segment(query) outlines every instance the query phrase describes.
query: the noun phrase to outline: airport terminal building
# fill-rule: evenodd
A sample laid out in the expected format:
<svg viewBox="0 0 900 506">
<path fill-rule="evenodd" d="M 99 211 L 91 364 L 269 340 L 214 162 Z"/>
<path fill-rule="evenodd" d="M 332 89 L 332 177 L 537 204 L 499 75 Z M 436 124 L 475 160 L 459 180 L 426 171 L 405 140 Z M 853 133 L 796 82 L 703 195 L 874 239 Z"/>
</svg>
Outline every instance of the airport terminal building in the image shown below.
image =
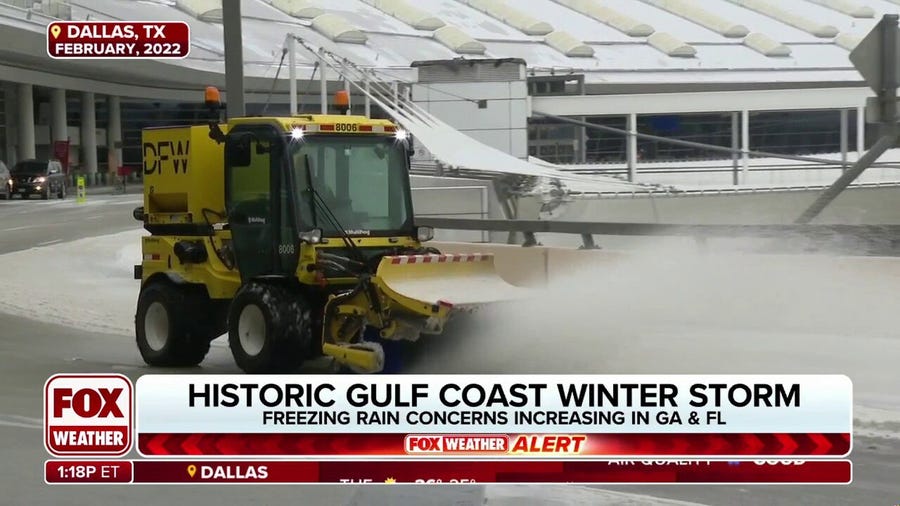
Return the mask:
<svg viewBox="0 0 900 506">
<path fill-rule="evenodd" d="M 847 56 L 883 14 L 900 12 L 900 6 L 888 0 L 712 0 L 703 2 L 642 0 L 621 0 L 614 5 L 588 0 L 341 0 L 242 0 L 245 99 L 248 113 L 286 114 L 289 92 L 283 49 L 288 33 L 396 80 L 400 89 L 447 123 L 489 145 L 520 158 L 532 158 L 579 172 L 613 174 L 633 181 L 731 186 L 791 182 L 778 175 L 753 180 L 747 166 L 793 171 L 796 167 L 699 148 L 684 147 L 556 121 L 553 115 L 623 130 L 744 150 L 807 155 L 833 154 L 837 172 L 866 148 L 865 98 L 872 95 Z M 221 0 L 69 1 L 4 0 L 0 2 L 0 34 L 9 44 L 1 48 L 0 160 L 54 156 L 54 142 L 69 141 L 68 165 L 94 184 L 115 164 L 140 172 L 140 129 L 149 126 L 196 122 L 200 116 L 203 85 L 225 86 Z M 53 60 L 46 54 L 46 25 L 54 20 L 180 20 L 190 23 L 193 48 L 186 59 L 129 61 Z M 297 65 L 299 111 L 319 111 L 319 70 L 314 56 L 299 53 Z M 679 172 L 703 169 L 717 176 L 683 179 Z M 338 76 L 326 73 L 329 91 L 345 87 Z M 351 100 L 354 112 L 364 113 L 362 98 L 355 93 Z M 421 173 L 428 173 L 427 153 L 417 160 Z M 492 65 L 472 65 L 476 60 L 489 60 Z M 894 175 L 878 173 L 880 183 Z"/>
</svg>

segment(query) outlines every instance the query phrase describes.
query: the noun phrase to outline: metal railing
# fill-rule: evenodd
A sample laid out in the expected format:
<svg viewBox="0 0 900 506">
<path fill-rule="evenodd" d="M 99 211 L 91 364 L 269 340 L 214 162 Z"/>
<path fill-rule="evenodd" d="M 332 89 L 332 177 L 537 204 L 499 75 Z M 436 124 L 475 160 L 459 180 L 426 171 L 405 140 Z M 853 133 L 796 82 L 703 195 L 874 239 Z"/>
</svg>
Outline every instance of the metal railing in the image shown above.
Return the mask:
<svg viewBox="0 0 900 506">
<path fill-rule="evenodd" d="M 876 245 L 877 254 L 900 254 L 900 225 L 791 224 L 751 225 L 713 225 L 561 221 L 447 218 L 443 217 L 416 217 L 416 225 L 451 230 L 477 230 L 495 232 L 518 232 L 524 235 L 523 247 L 538 246 L 536 233 L 573 234 L 581 236 L 582 242 L 581 249 L 597 249 L 594 235 L 609 236 L 660 236 L 693 237 L 702 244 L 709 238 L 806 239 L 822 243 L 838 239 L 851 240 L 861 245 Z M 873 253 L 870 246 L 868 253 Z"/>
</svg>

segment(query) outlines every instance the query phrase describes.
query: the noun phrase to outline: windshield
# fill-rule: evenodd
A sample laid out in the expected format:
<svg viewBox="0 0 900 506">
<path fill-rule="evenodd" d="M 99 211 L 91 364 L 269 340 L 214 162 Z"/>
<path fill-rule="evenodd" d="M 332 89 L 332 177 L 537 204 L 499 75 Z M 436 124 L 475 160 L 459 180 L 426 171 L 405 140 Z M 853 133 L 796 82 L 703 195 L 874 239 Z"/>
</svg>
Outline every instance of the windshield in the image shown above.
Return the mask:
<svg viewBox="0 0 900 506">
<path fill-rule="evenodd" d="M 290 141 L 290 147 L 296 194 L 300 196 L 301 223 L 304 228 L 320 227 L 325 235 L 336 235 L 338 231 L 319 209 L 314 209 L 308 186 L 309 178 L 316 191 L 349 235 L 389 235 L 406 230 L 411 224 L 411 206 L 409 200 L 405 145 L 390 137 L 337 136 L 311 136 L 299 141 Z M 307 174 L 307 159 L 310 175 Z"/>
<path fill-rule="evenodd" d="M 18 162 L 13 168 L 11 172 L 13 174 L 44 174 L 47 169 L 47 163 L 34 161 L 35 162 Z"/>
</svg>

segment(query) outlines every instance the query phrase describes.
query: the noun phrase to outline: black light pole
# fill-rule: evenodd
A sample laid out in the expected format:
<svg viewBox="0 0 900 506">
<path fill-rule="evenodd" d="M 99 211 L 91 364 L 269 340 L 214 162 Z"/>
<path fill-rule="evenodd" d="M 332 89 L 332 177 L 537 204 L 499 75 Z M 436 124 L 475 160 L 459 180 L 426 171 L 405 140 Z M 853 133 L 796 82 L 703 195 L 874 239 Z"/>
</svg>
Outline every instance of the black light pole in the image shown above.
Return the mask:
<svg viewBox="0 0 900 506">
<path fill-rule="evenodd" d="M 224 50 L 225 54 L 226 118 L 241 117 L 246 115 L 244 99 L 243 64 L 243 52 L 240 0 L 222 0 L 223 14 Z"/>
</svg>

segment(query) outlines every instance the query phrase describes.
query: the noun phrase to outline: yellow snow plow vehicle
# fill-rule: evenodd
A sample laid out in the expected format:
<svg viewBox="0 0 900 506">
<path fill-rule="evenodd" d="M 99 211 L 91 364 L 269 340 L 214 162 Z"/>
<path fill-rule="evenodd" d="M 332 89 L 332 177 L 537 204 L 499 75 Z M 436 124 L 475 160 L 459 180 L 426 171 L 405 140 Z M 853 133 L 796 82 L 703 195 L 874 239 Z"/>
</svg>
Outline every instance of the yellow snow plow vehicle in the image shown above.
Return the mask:
<svg viewBox="0 0 900 506">
<path fill-rule="evenodd" d="M 208 125 L 145 129 L 143 136 L 144 202 L 133 214 L 150 234 L 142 239 L 143 264 L 135 266 L 135 279 L 142 280 L 135 319 L 137 345 L 145 362 L 157 366 L 193 366 L 204 360 L 212 340 L 226 333 L 236 364 L 247 373 L 289 372 L 305 361 L 323 355 L 356 372 L 371 373 L 384 369 L 385 353 L 379 342 L 414 341 L 422 334 L 441 334 L 447 319 L 459 309 L 516 297 L 521 289 L 505 283 L 495 272 L 492 255 L 445 255 L 422 244 L 434 237 L 431 228 L 415 227 L 409 175 L 408 135 L 390 121 L 346 114 L 347 95 L 338 94 L 336 103 L 343 114 L 236 118 L 220 123 L 218 90 L 208 87 L 206 100 L 213 117 Z"/>
</svg>

